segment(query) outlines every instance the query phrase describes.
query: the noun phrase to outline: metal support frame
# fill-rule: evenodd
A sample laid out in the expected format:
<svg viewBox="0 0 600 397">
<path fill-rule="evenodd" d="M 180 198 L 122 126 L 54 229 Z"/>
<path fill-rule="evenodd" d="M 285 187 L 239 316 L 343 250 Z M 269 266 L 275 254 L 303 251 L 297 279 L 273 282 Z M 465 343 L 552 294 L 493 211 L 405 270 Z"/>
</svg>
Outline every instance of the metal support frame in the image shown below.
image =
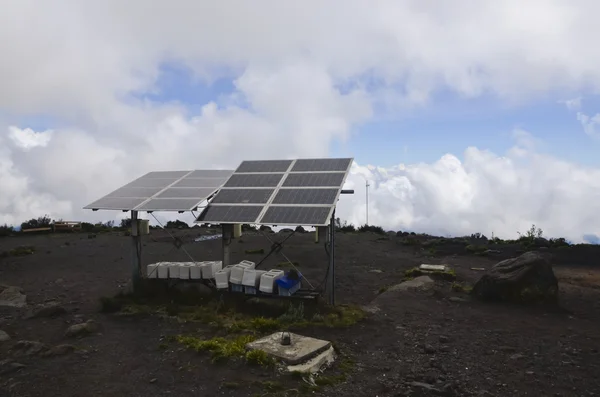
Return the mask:
<svg viewBox="0 0 600 397">
<path fill-rule="evenodd" d="M 329 249 L 329 262 L 327 278 L 327 284 L 326 288 L 328 297 L 328 303 L 333 306 L 335 303 L 335 210 L 334 210 L 331 217 L 330 221 L 328 237 Z"/>
<path fill-rule="evenodd" d="M 131 210 L 131 224 L 132 254 L 132 282 L 133 292 L 138 292 L 141 282 L 141 271 L 142 267 L 141 252 L 142 250 L 141 237 L 138 225 L 138 211 Z"/>
<path fill-rule="evenodd" d="M 230 246 L 234 233 L 234 224 L 221 224 L 222 232 L 222 240 L 223 262 L 223 268 L 231 264 L 230 253 Z"/>
</svg>

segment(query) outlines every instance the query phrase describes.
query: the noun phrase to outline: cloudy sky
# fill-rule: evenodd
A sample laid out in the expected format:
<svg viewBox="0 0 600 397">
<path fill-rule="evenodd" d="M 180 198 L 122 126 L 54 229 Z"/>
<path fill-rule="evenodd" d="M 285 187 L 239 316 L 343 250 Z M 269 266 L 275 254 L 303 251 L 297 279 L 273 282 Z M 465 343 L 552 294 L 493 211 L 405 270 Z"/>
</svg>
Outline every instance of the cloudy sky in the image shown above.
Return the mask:
<svg viewBox="0 0 600 397">
<path fill-rule="evenodd" d="M 3 0 L 0 21 L 0 223 L 16 223 L 45 213 L 63 219 L 108 220 L 122 214 L 83 211 L 81 207 L 148 171 L 223 167 L 234 168 L 243 159 L 338 156 L 353 156 L 356 161 L 347 185 L 357 190 L 354 197 L 342 196 L 337 214 L 355 224 L 365 223 L 365 180 L 371 182 L 369 222 L 387 228 L 457 235 L 478 232 L 512 238 L 535 222 L 548 235 L 583 241 L 600 233 L 600 50 L 598 46 L 600 2 L 592 0 L 505 0 L 501 1 L 457 0 L 446 2 L 427 0 L 307 0 L 300 2 L 275 0 L 165 1 Z"/>
</svg>

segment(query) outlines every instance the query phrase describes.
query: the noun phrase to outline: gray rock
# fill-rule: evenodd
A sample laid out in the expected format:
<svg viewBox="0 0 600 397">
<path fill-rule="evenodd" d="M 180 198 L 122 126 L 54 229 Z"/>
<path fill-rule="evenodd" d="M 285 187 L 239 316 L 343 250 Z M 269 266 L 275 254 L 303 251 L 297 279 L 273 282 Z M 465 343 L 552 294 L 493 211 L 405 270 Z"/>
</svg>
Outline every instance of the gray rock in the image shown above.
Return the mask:
<svg viewBox="0 0 600 397">
<path fill-rule="evenodd" d="M 21 340 L 16 343 L 14 347 L 15 352 L 18 355 L 31 356 L 39 354 L 47 350 L 47 346 L 41 342 L 35 341 Z"/>
<path fill-rule="evenodd" d="M 7 286 L 0 294 L 0 306 L 12 307 L 21 308 L 26 306 L 26 295 L 22 294 L 22 289 L 18 287 L 12 286 Z"/>
<path fill-rule="evenodd" d="M 14 362 L 11 360 L 6 359 L 4 360 L 0 360 L 0 375 L 2 375 L 10 373 L 15 372 L 27 366 L 24 365 L 16 362 Z"/>
<path fill-rule="evenodd" d="M 68 344 L 62 344 L 53 347 L 42 353 L 42 356 L 47 357 L 60 356 L 68 354 L 75 351 L 76 347 L 72 345 Z"/>
<path fill-rule="evenodd" d="M 428 289 L 434 286 L 434 281 L 428 276 L 420 276 L 410 280 L 406 281 L 388 288 L 387 292 L 400 291 L 405 291 L 411 289 Z"/>
<path fill-rule="evenodd" d="M 56 317 L 66 313 L 66 309 L 54 301 L 53 303 L 49 303 L 44 305 L 39 306 L 35 309 L 32 312 L 27 318 L 47 318 Z"/>
<path fill-rule="evenodd" d="M 9 340 L 11 339 L 9 335 L 4 331 L 0 330 L 0 342 L 10 341 Z"/>
<path fill-rule="evenodd" d="M 409 383 L 409 385 L 414 388 L 422 390 L 420 391 L 425 391 L 435 393 L 441 393 L 442 391 L 433 385 L 426 383 L 413 381 Z"/>
<path fill-rule="evenodd" d="M 87 335 L 92 334 L 98 332 L 100 329 L 100 325 L 93 320 L 89 320 L 83 323 L 73 325 L 68 328 L 65 334 L 66 337 L 78 337 Z"/>
<path fill-rule="evenodd" d="M 558 303 L 558 281 L 548 260 L 542 254 L 535 252 L 526 252 L 518 257 L 502 261 L 493 266 L 474 286 L 471 292 L 472 295 L 482 300 L 492 300 L 509 301 L 523 303 L 537 302 Z"/>
</svg>

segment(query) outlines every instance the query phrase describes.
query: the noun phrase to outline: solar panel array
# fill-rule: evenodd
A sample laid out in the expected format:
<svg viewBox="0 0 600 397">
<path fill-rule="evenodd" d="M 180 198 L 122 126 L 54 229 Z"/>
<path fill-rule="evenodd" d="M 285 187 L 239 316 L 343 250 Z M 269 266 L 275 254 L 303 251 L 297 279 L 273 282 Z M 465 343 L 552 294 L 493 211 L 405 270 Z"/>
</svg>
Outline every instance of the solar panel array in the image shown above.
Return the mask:
<svg viewBox="0 0 600 397">
<path fill-rule="evenodd" d="M 156 211 L 188 211 L 193 210 L 201 203 L 212 196 L 227 180 L 234 171 L 228 170 L 195 170 L 191 171 L 169 171 L 151 172 L 137 179 L 84 207 L 86 209 L 101 210 L 115 210 Z"/>
<path fill-rule="evenodd" d="M 262 161 L 243 161 L 200 215 L 195 222 L 210 223 L 237 223 L 320 226 L 328 224 L 353 160 L 352 158 L 337 158 L 331 159 L 266 160 Z"/>
</svg>

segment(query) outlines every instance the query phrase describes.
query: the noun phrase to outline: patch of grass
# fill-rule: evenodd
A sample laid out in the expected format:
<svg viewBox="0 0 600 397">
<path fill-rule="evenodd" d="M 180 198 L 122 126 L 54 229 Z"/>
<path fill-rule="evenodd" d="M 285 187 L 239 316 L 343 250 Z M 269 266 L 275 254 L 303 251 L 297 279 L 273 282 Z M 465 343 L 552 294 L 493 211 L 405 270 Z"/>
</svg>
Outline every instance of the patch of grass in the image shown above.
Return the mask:
<svg viewBox="0 0 600 397">
<path fill-rule="evenodd" d="M 489 248 L 485 245 L 476 245 L 470 244 L 465 247 L 465 250 L 471 253 L 476 254 L 481 254 L 487 251 L 488 249 Z"/>
<path fill-rule="evenodd" d="M 304 305 L 302 302 L 296 306 L 290 303 L 287 311 L 282 315 L 278 319 L 279 322 L 285 324 L 292 324 L 294 323 L 305 322 Z"/>
<path fill-rule="evenodd" d="M 370 232 L 372 233 L 384 235 L 385 233 L 384 229 L 380 226 L 370 225 L 362 225 L 356 230 L 361 233 Z"/>
<path fill-rule="evenodd" d="M 385 292 L 389 289 L 389 286 L 383 286 L 379 288 L 377 292 L 379 294 L 381 294 Z"/>
<path fill-rule="evenodd" d="M 231 390 L 238 389 L 241 387 L 240 383 L 231 381 L 226 381 L 222 383 L 222 387 L 226 388 Z"/>
<path fill-rule="evenodd" d="M 471 286 L 457 282 L 453 282 L 451 286 L 451 290 L 456 292 L 469 293 L 471 292 L 472 288 Z"/>
<path fill-rule="evenodd" d="M 285 389 L 283 385 L 279 382 L 275 381 L 261 381 L 263 382 L 259 382 L 266 392 L 272 393 L 275 392 L 282 391 Z"/>
<path fill-rule="evenodd" d="M 18 257 L 32 255 L 35 251 L 35 247 L 31 246 L 20 246 L 10 250 L 2 252 L 0 256 L 5 257 Z"/>
<path fill-rule="evenodd" d="M 229 328 L 230 331 L 235 332 L 245 330 L 249 330 L 256 331 L 262 333 L 273 332 L 277 330 L 281 327 L 281 323 L 277 319 L 261 317 L 254 317 L 256 318 L 245 319 L 241 319 L 234 322 Z"/>
<path fill-rule="evenodd" d="M 289 263 L 291 262 L 279 262 L 276 266 L 277 268 L 288 269 L 295 267 L 300 267 L 300 266 L 299 262 L 292 262 L 292 264 Z M 293 267 L 292 265 L 293 263 Z"/>
<path fill-rule="evenodd" d="M 263 367 L 273 367 L 275 364 L 275 359 L 270 356 L 265 352 L 261 350 L 252 350 L 247 352 L 246 352 L 245 356 L 246 362 L 252 365 L 257 365 Z"/>
<path fill-rule="evenodd" d="M 408 237 L 406 238 L 401 240 L 401 242 L 403 245 L 410 246 L 417 246 L 421 245 L 421 243 L 417 238 L 413 237 Z"/>
<path fill-rule="evenodd" d="M 215 362 L 223 361 L 228 359 L 245 357 L 246 353 L 246 344 L 255 340 L 254 335 L 242 335 L 232 339 L 227 339 L 220 337 L 205 340 L 190 336 L 177 336 L 177 341 L 187 347 L 198 352 L 202 352 L 205 351 L 210 353 L 212 361 Z"/>
<path fill-rule="evenodd" d="M 264 254 L 264 249 L 260 248 L 262 249 L 248 249 L 244 251 L 246 255 L 247 254 Z"/>
</svg>

